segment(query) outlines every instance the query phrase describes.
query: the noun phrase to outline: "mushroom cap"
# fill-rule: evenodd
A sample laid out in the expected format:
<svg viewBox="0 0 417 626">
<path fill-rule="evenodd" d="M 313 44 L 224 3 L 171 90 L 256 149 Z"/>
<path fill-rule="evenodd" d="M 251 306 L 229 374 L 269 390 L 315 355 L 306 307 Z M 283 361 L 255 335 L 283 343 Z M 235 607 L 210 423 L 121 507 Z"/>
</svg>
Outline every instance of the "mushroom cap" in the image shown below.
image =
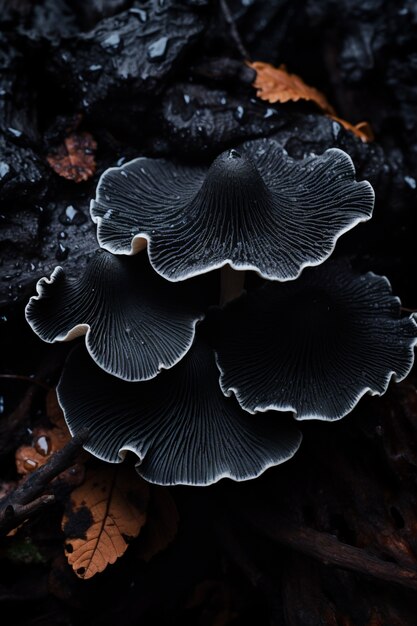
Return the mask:
<svg viewBox="0 0 417 626">
<path fill-rule="evenodd" d="M 330 149 L 320 156 L 311 156 L 302 160 L 293 160 L 278 143 L 270 138 L 244 142 L 240 147 L 223 153 L 216 158 L 210 167 L 180 165 L 163 159 L 139 158 L 118 167 L 108 169 L 101 177 L 90 210 L 93 221 L 97 223 L 97 235 L 100 246 L 116 254 L 133 255 L 147 243 L 150 262 L 157 272 L 174 283 L 228 265 L 238 270 L 254 270 L 267 279 L 283 281 L 295 279 L 305 267 L 318 265 L 330 256 L 340 235 L 371 217 L 374 201 L 373 189 L 367 181 L 356 182 L 354 166 L 349 156 L 339 149 Z"/>
<path fill-rule="evenodd" d="M 142 254 L 131 258 L 116 256 L 99 249 L 92 257 L 83 275 L 75 278 L 67 277 L 62 267 L 57 267 L 49 278 L 43 278 L 37 282 L 37 295 L 30 298 L 25 311 L 27 321 L 40 338 L 46 342 L 67 341 L 84 334 L 87 348 L 94 361 L 108 373 L 128 381 L 147 380 L 157 375 L 161 369 L 170 368 L 180 360 L 192 345 L 197 322 L 204 318 L 204 308 L 208 283 L 201 278 L 181 285 L 174 285 L 164 280 L 152 270 L 146 255 Z"/>
<path fill-rule="evenodd" d="M 268 468 L 286 461 L 294 455 L 301 443 L 301 436 L 291 416 L 284 416 L 279 422 L 272 416 L 267 414 L 254 418 L 240 408 L 234 398 L 225 398 L 218 384 L 218 374 L 213 351 L 199 341 L 175 368 L 163 372 L 155 379 L 145 382 L 129 383 L 108 375 L 91 360 L 83 346 L 78 346 L 70 353 L 57 388 L 58 398 L 72 435 L 87 427 L 90 436 L 84 447 L 97 457 L 108 462 L 121 462 L 128 450 L 138 456 L 137 471 L 145 480 L 162 485 L 186 484 L 191 485 L 208 485 L 226 477 L 239 481 L 255 478 Z"/>
<path fill-rule="evenodd" d="M 220 313 L 216 333 L 216 350 L 222 390 L 228 396 L 234 393 L 242 408 L 252 413 L 267 410 L 292 411 L 297 419 L 335 420 L 341 418 L 351 411 L 364 394 L 380 395 L 385 392 L 391 379 L 402 380 L 410 371 L 414 358 L 414 347 L 417 342 L 417 324 L 413 317 L 400 317 L 400 301 L 393 296 L 387 278 L 370 273 L 359 275 L 352 271 L 348 263 L 340 260 L 329 262 L 318 268 L 306 270 L 297 281 L 289 283 L 269 283 L 231 303 Z"/>
</svg>

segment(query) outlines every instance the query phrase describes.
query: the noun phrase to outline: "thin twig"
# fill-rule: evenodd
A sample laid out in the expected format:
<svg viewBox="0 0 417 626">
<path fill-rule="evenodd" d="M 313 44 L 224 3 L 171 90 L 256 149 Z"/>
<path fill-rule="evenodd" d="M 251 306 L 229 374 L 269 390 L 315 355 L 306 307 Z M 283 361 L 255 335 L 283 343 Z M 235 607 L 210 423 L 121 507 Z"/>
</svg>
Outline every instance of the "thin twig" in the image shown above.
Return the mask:
<svg viewBox="0 0 417 626">
<path fill-rule="evenodd" d="M 88 436 L 88 432 L 86 428 L 70 440 L 65 447 L 53 454 L 45 464 L 31 474 L 12 492 L 0 501 L 0 534 L 6 534 L 29 517 L 38 512 L 42 508 L 55 500 L 53 495 L 43 493 L 54 478 L 73 464 Z"/>
<path fill-rule="evenodd" d="M 47 494 L 41 496 L 30 503 L 25 505 L 16 504 L 7 506 L 4 510 L 3 515 L 3 519 L 0 515 L 0 533 L 7 532 L 17 527 L 26 520 L 35 515 L 44 508 L 55 501 L 55 496 L 52 494 Z"/>
<path fill-rule="evenodd" d="M 251 61 L 250 56 L 240 37 L 239 33 L 236 27 L 234 20 L 227 3 L 227 0 L 219 0 L 221 9 L 225 20 L 230 30 L 230 34 L 238 50 L 242 56 L 244 60 Z"/>
</svg>

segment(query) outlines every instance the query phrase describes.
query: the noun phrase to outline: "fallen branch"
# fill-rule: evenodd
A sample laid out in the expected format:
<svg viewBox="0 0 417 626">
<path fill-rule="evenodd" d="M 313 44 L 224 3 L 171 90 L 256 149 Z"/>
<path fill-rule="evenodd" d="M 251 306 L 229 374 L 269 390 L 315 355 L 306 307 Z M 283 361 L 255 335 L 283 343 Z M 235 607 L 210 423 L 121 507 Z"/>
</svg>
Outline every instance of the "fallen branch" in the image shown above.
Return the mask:
<svg viewBox="0 0 417 626">
<path fill-rule="evenodd" d="M 340 542 L 337 538 L 327 533 L 320 532 L 307 527 L 297 527 L 291 522 L 281 519 L 271 520 L 256 514 L 244 516 L 249 525 L 253 527 L 274 541 L 315 559 L 326 565 L 331 565 L 355 572 L 379 580 L 397 584 L 413 590 L 417 590 L 417 570 L 383 560 L 367 552 L 363 549 Z"/>
</svg>

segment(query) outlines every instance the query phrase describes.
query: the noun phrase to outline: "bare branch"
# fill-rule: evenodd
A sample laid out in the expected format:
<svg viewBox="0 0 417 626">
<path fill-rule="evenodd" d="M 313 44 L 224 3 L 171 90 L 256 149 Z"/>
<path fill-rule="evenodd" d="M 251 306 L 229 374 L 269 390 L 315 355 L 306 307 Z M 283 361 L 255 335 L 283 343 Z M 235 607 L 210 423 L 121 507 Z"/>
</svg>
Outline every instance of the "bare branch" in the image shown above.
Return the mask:
<svg viewBox="0 0 417 626">
<path fill-rule="evenodd" d="M 54 501 L 54 495 L 44 493 L 53 479 L 73 464 L 88 436 L 88 431 L 85 429 L 69 441 L 66 446 L 52 455 L 46 464 L 42 466 L 31 474 L 12 492 L 0 501 L 0 535 L 4 535 L 28 518 L 32 516 L 45 506 Z"/>
<path fill-rule="evenodd" d="M 417 590 L 417 570 L 380 559 L 360 548 L 340 542 L 337 538 L 327 533 L 320 532 L 307 527 L 296 526 L 291 522 L 284 519 L 272 518 L 255 514 L 245 516 L 247 522 L 263 534 L 278 543 L 285 545 L 298 552 L 308 555 L 326 565 L 331 565 L 365 575 L 372 578 L 402 586 L 411 589 Z"/>
</svg>

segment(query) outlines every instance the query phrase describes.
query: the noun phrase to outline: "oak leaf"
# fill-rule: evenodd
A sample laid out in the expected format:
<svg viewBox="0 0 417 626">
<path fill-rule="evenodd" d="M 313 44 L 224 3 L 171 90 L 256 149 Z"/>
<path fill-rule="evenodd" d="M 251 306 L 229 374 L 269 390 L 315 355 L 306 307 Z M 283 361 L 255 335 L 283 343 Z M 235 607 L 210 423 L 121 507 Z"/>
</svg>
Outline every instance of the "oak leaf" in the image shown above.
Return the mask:
<svg viewBox="0 0 417 626">
<path fill-rule="evenodd" d="M 59 146 L 47 156 L 47 161 L 57 174 L 63 177 L 78 183 L 89 179 L 95 173 L 96 167 L 94 154 L 97 147 L 97 143 L 91 134 L 87 132 L 74 132 L 65 138 L 64 143 Z"/>
<path fill-rule="evenodd" d="M 291 101 L 297 101 L 301 100 L 314 102 L 328 117 L 339 123 L 346 129 L 352 132 L 364 142 L 372 141 L 374 137 L 372 130 L 368 122 L 363 122 L 353 125 L 345 120 L 336 116 L 336 112 L 327 99 L 319 90 L 306 84 L 298 75 L 289 73 L 284 64 L 277 68 L 267 63 L 261 62 L 247 62 L 248 66 L 256 71 L 256 78 L 253 85 L 257 90 L 257 96 L 261 99 L 273 103 L 279 102 L 284 103 Z"/>
<path fill-rule="evenodd" d="M 102 571 L 124 554 L 130 539 L 137 537 L 146 521 L 149 496 L 149 484 L 139 478 L 133 468 L 122 465 L 106 465 L 104 466 L 95 466 L 88 471 L 84 483 L 72 491 L 70 505 L 62 520 L 62 528 L 67 540 L 65 548 L 68 561 L 79 578 L 88 579 Z"/>
</svg>

